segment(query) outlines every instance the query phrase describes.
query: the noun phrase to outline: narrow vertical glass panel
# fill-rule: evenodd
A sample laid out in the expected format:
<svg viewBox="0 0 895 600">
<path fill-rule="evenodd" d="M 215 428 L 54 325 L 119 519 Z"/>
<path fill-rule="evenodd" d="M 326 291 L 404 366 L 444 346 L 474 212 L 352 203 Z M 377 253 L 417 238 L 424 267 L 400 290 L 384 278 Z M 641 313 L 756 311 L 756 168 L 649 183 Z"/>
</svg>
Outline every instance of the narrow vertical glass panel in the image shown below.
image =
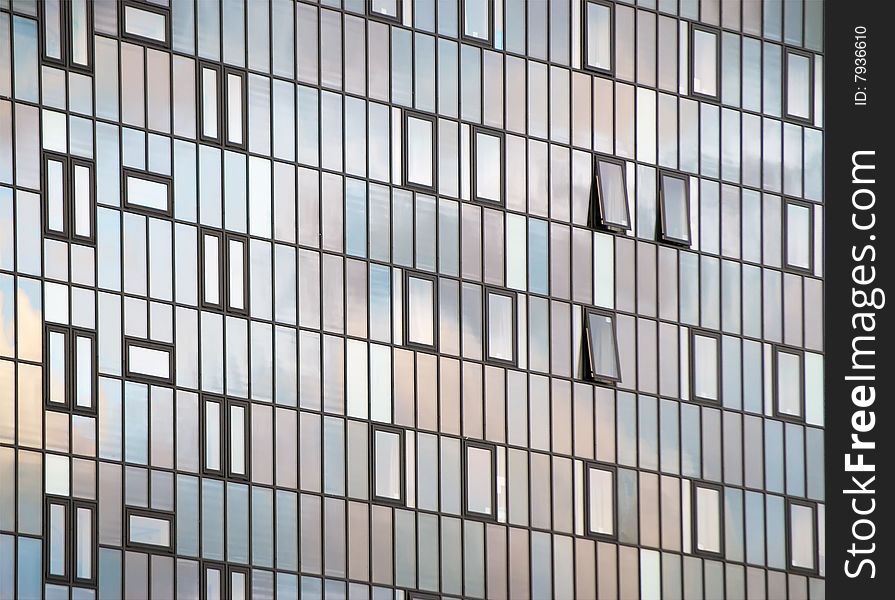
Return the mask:
<svg viewBox="0 0 895 600">
<path fill-rule="evenodd" d="M 514 322 L 513 297 L 498 293 L 488 292 L 488 336 L 487 345 L 489 358 L 506 361 L 513 361 L 514 355 Z"/>
<path fill-rule="evenodd" d="M 467 512 L 491 516 L 493 512 L 492 494 L 493 484 L 493 450 L 473 445 L 467 445 L 466 452 L 466 475 L 467 479 L 466 500 L 466 508 Z"/>
<path fill-rule="evenodd" d="M 433 133 L 434 123 L 429 120 L 409 116 L 407 120 L 406 142 L 407 146 L 407 182 L 429 188 L 434 187 L 433 174 Z"/>
<path fill-rule="evenodd" d="M 391 500 L 400 501 L 402 496 L 401 489 L 401 470 L 403 466 L 401 462 L 401 436 L 397 432 L 381 430 L 376 430 L 374 440 L 374 464 L 375 496 Z"/>
<path fill-rule="evenodd" d="M 75 564 L 75 577 L 81 579 L 92 579 L 93 569 L 92 559 L 93 543 L 93 511 L 87 507 L 77 506 L 75 517 L 75 540 L 76 546 L 74 554 Z"/>
<path fill-rule="evenodd" d="M 815 570 L 815 552 L 814 511 L 812 507 L 801 504 L 793 503 L 790 506 L 790 540 L 791 554 L 790 563 L 791 567 Z"/>
<path fill-rule="evenodd" d="M 220 471 L 221 467 L 221 407 L 219 402 L 206 400 L 204 404 L 205 408 L 205 469 L 211 471 Z"/>
<path fill-rule="evenodd" d="M 71 16 L 71 35 L 70 40 L 71 62 L 75 64 L 85 66 L 89 65 L 89 51 L 88 49 L 90 41 L 88 27 L 88 11 L 87 0 L 71 0 L 69 4 Z"/>
<path fill-rule="evenodd" d="M 786 261 L 788 266 L 809 270 L 811 266 L 811 244 L 812 240 L 811 231 L 811 207 L 793 203 L 786 203 Z"/>
<path fill-rule="evenodd" d="M 229 274 L 228 285 L 228 297 L 229 307 L 236 310 L 245 310 L 245 245 L 243 241 L 236 239 L 228 239 L 229 252 L 228 259 Z"/>
<path fill-rule="evenodd" d="M 716 553 L 721 552 L 720 494 L 717 489 L 708 487 L 696 486 L 696 521 L 697 547 L 700 551 Z"/>
<path fill-rule="evenodd" d="M 391 19 L 400 20 L 401 17 L 398 12 L 400 7 L 399 0 L 370 0 L 371 8 L 372 12 L 374 13 Z"/>
<path fill-rule="evenodd" d="M 594 312 L 588 312 L 586 322 L 591 374 L 593 378 L 600 380 L 619 381 L 619 373 L 618 356 L 614 320 L 610 315 Z"/>
<path fill-rule="evenodd" d="M 68 336 L 63 332 L 51 330 L 48 337 L 49 366 L 49 403 L 62 405 L 66 404 L 67 378 Z"/>
<path fill-rule="evenodd" d="M 45 0 L 43 17 L 44 21 L 44 53 L 46 57 L 57 60 L 62 60 L 62 30 L 61 23 L 62 15 L 61 11 L 62 5 L 60 0 Z"/>
<path fill-rule="evenodd" d="M 661 180 L 661 192 L 662 228 L 663 238 L 667 241 L 672 241 L 689 245 L 690 241 L 689 195 L 688 182 L 686 178 L 663 173 Z"/>
<path fill-rule="evenodd" d="M 811 58 L 802 54 L 787 51 L 786 58 L 786 71 L 787 77 L 786 86 L 786 111 L 789 116 L 805 119 L 811 119 L 811 88 L 813 84 L 811 80 Z"/>
<path fill-rule="evenodd" d="M 212 139 L 218 139 L 218 71 L 211 68 L 203 67 L 202 70 L 202 126 L 203 136 Z"/>
<path fill-rule="evenodd" d="M 229 421 L 230 435 L 229 443 L 230 447 L 229 452 L 229 469 L 232 474 L 242 476 L 246 474 L 246 458 L 245 454 L 246 444 L 246 408 L 242 405 L 230 405 Z"/>
<path fill-rule="evenodd" d="M 612 46 L 611 15 L 611 7 L 597 2 L 587 2 L 586 9 L 586 63 L 588 67 L 605 71 L 612 71 L 612 58 L 611 54 Z"/>
<path fill-rule="evenodd" d="M 221 600 L 223 597 L 222 593 L 221 570 L 217 568 L 210 567 L 205 570 L 205 597 L 209 600 Z"/>
<path fill-rule="evenodd" d="M 90 167 L 82 164 L 72 163 L 73 175 L 73 206 L 74 216 L 73 220 L 74 234 L 81 237 L 92 237 L 91 223 L 92 217 L 91 194 L 91 172 Z"/>
<path fill-rule="evenodd" d="M 408 342 L 430 346 L 435 345 L 434 304 L 434 280 L 425 278 L 410 276 L 407 283 L 408 311 Z"/>
<path fill-rule="evenodd" d="M 481 131 L 475 131 L 475 193 L 476 199 L 497 202 L 501 202 L 502 178 L 502 139 L 496 135 Z"/>
<path fill-rule="evenodd" d="M 490 41 L 490 10 L 491 0 L 463 0 L 463 35 L 472 38 L 479 40 L 486 41 Z"/>
<path fill-rule="evenodd" d="M 777 349 L 777 387 L 776 391 L 777 401 L 777 412 L 783 415 L 797 417 L 802 417 L 801 386 L 802 367 L 801 354 Z"/>
<path fill-rule="evenodd" d="M 62 504 L 51 503 L 49 509 L 49 556 L 48 575 L 66 577 L 67 534 L 66 519 L 66 506 Z"/>
<path fill-rule="evenodd" d="M 602 535 L 614 535 L 614 475 L 612 471 L 588 466 L 588 484 L 587 488 L 588 508 L 588 533 Z"/>
<path fill-rule="evenodd" d="M 220 241 L 218 236 L 205 234 L 203 237 L 204 267 L 204 300 L 206 304 L 220 305 L 220 275 L 219 271 L 220 257 Z"/>
<path fill-rule="evenodd" d="M 94 356 L 93 339 L 87 336 L 76 335 L 75 339 L 76 345 L 75 402 L 76 407 L 87 408 L 92 408 L 93 402 L 93 383 L 94 367 L 93 362 Z"/>
<path fill-rule="evenodd" d="M 66 227 L 64 191 L 64 162 L 52 158 L 47 160 L 46 165 L 46 193 L 47 211 L 46 220 L 48 229 L 55 232 L 65 233 Z"/>
<path fill-rule="evenodd" d="M 630 227 L 626 185 L 625 180 L 624 166 L 619 163 L 602 160 L 598 160 L 597 177 L 602 225 L 616 227 L 626 230 Z"/>
<path fill-rule="evenodd" d="M 244 111 L 243 102 L 243 78 L 238 75 L 229 72 L 226 79 L 227 91 L 226 103 L 227 117 L 227 142 L 238 145 L 244 145 L 243 132 Z"/>
<path fill-rule="evenodd" d="M 692 89 L 692 93 L 713 97 L 718 97 L 717 77 L 718 73 L 717 65 L 718 55 L 718 37 L 716 33 L 693 27 Z"/>
<path fill-rule="evenodd" d="M 717 401 L 719 397 L 718 390 L 718 337 L 695 334 L 693 341 L 694 364 L 693 368 L 694 394 L 697 399 Z"/>
<path fill-rule="evenodd" d="M 232 571 L 230 581 L 230 596 L 231 600 L 245 600 L 246 596 L 246 573 L 239 571 Z"/>
<path fill-rule="evenodd" d="M 166 16 L 163 14 L 141 9 L 127 4 L 124 8 L 124 28 L 126 33 L 164 43 L 167 41 L 166 24 Z"/>
</svg>

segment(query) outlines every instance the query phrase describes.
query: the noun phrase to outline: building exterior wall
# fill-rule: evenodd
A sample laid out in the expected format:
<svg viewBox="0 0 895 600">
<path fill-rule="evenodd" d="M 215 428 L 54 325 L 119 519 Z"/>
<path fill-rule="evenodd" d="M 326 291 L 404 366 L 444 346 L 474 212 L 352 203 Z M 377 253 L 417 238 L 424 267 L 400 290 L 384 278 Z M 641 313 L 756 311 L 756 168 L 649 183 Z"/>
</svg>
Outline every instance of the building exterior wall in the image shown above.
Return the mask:
<svg viewBox="0 0 895 600">
<path fill-rule="evenodd" d="M 327 598 L 418 600 L 437 598 L 824 598 L 823 368 L 822 7 L 821 1 L 601 0 L 320 0 L 197 0 L 32 2 L 0 0 L 0 598 Z"/>
</svg>

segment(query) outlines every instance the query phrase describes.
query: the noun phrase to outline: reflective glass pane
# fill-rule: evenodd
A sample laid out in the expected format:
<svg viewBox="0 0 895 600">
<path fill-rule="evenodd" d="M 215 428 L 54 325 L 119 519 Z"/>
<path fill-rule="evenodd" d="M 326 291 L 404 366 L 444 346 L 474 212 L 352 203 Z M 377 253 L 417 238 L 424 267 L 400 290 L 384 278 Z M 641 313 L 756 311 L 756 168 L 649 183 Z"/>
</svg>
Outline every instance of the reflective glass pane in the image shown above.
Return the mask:
<svg viewBox="0 0 895 600">
<path fill-rule="evenodd" d="M 696 505 L 697 525 L 696 529 L 698 549 L 707 552 L 721 552 L 720 495 L 718 489 L 696 486 Z"/>
<path fill-rule="evenodd" d="M 93 365 L 93 341 L 90 337 L 82 336 L 76 336 L 76 361 L 77 367 L 75 375 L 75 388 L 76 398 L 75 405 L 79 407 L 88 408 L 92 407 L 93 401 L 93 376 L 94 372 Z"/>
<path fill-rule="evenodd" d="M 717 96 L 717 67 L 718 45 L 717 35 L 700 29 L 693 29 L 693 87 L 692 92 L 713 97 Z"/>
<path fill-rule="evenodd" d="M 513 298 L 502 294 L 488 293 L 488 350 L 489 358 L 508 361 L 513 361 L 514 317 Z"/>
<path fill-rule="evenodd" d="M 133 543 L 145 544 L 163 547 L 170 547 L 170 523 L 168 520 L 135 514 L 129 515 L 129 541 Z"/>
<path fill-rule="evenodd" d="M 218 472 L 221 468 L 220 462 L 221 448 L 220 430 L 221 424 L 221 408 L 219 402 L 209 401 L 205 401 L 205 469 Z"/>
<path fill-rule="evenodd" d="M 599 69 L 608 70 L 612 69 L 611 56 L 612 43 L 611 38 L 611 7 L 593 2 L 588 2 L 586 12 L 587 25 L 586 34 L 587 51 L 586 60 L 588 66 Z"/>
<path fill-rule="evenodd" d="M 374 442 L 375 448 L 375 471 L 374 475 L 375 483 L 375 495 L 379 497 L 394 500 L 401 500 L 401 436 L 395 432 L 376 430 Z"/>
<path fill-rule="evenodd" d="M 612 472 L 604 469 L 594 468 L 588 468 L 588 525 L 590 533 L 609 535 L 614 535 L 614 477 Z"/>
<path fill-rule="evenodd" d="M 615 331 L 612 317 L 597 313 L 589 313 L 587 317 L 588 321 L 588 330 L 591 367 L 593 375 L 598 378 L 603 378 L 611 380 L 619 379 L 618 360 L 616 348 Z"/>
<path fill-rule="evenodd" d="M 599 161 L 598 180 L 602 213 L 604 224 L 614 225 L 627 229 L 629 225 L 629 218 L 627 202 L 627 193 L 622 165 L 613 162 Z"/>
<path fill-rule="evenodd" d="M 229 444 L 230 442 L 230 472 L 236 475 L 245 475 L 246 471 L 245 464 L 246 414 L 246 410 L 244 406 L 240 405 L 232 405 L 230 408 L 229 420 L 230 434 Z"/>
<path fill-rule="evenodd" d="M 693 339 L 694 346 L 693 350 L 694 360 L 693 376 L 694 380 L 694 390 L 697 398 L 709 400 L 718 400 L 718 339 L 712 336 L 707 336 L 696 334 Z"/>
<path fill-rule="evenodd" d="M 783 414 L 793 416 L 801 416 L 802 409 L 801 404 L 801 355 L 777 350 L 777 411 Z"/>
<path fill-rule="evenodd" d="M 502 174 L 501 139 L 497 136 L 481 132 L 475 132 L 475 144 L 476 195 L 478 199 L 501 202 L 501 182 Z"/>
<path fill-rule="evenodd" d="M 46 183 L 47 225 L 50 230 L 58 232 L 65 232 L 66 227 L 65 222 L 64 177 L 64 165 L 61 161 L 50 159 L 46 163 Z"/>
<path fill-rule="evenodd" d="M 789 266 L 807 269 L 811 268 L 811 207 L 787 202 L 786 226 L 787 251 L 786 258 Z"/>
<path fill-rule="evenodd" d="M 669 239 L 686 243 L 690 241 L 688 195 L 687 182 L 684 178 L 667 175 L 662 175 L 662 204 L 664 231 L 664 236 Z"/>
<path fill-rule="evenodd" d="M 433 123 L 428 120 L 409 117 L 407 121 L 407 142 L 408 146 L 407 153 L 407 179 L 409 183 L 430 187 L 434 185 L 433 178 Z"/>
<path fill-rule="evenodd" d="M 66 566 L 65 562 L 66 556 L 67 531 L 66 522 L 66 507 L 61 504 L 50 504 L 49 517 L 49 574 L 59 576 L 66 576 Z"/>
<path fill-rule="evenodd" d="M 88 579 L 92 578 L 93 566 L 92 567 L 93 535 L 93 511 L 88 508 L 78 506 L 75 512 L 76 541 L 75 556 L 75 576 L 84 579 Z"/>
<path fill-rule="evenodd" d="M 489 8 L 490 0 L 463 0 L 464 4 L 464 35 L 482 40 L 490 40 Z"/>
<path fill-rule="evenodd" d="M 490 515 L 492 511 L 492 488 L 493 484 L 492 463 L 493 452 L 488 449 L 469 445 L 467 449 L 466 475 L 467 479 L 467 511 L 480 514 Z"/>
<path fill-rule="evenodd" d="M 413 343 L 428 345 L 434 345 L 434 284 L 432 280 L 410 276 L 408 280 L 408 309 L 409 313 L 408 326 L 408 340 Z"/>
<path fill-rule="evenodd" d="M 204 136 L 215 140 L 218 136 L 218 71 L 208 68 L 202 68 L 202 131 Z"/>
<path fill-rule="evenodd" d="M 810 81 L 811 71 L 811 59 L 803 55 L 790 52 L 786 54 L 787 92 L 787 113 L 792 116 L 807 119 L 811 117 L 810 94 L 810 86 L 814 83 Z"/>
<path fill-rule="evenodd" d="M 131 6 L 125 6 L 125 32 L 131 34 L 165 43 L 166 39 L 166 16 L 155 12 L 144 10 Z"/>
<path fill-rule="evenodd" d="M 811 507 L 800 504 L 790 504 L 791 546 L 791 567 L 810 569 L 815 569 L 814 511 Z"/>
</svg>

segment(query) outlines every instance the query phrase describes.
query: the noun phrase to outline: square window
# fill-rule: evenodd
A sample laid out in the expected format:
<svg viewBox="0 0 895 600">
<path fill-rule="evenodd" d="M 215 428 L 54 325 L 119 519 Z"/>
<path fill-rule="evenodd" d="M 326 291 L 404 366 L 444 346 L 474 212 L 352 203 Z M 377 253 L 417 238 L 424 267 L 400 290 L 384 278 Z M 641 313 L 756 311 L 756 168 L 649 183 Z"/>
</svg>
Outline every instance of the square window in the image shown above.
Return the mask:
<svg viewBox="0 0 895 600">
<path fill-rule="evenodd" d="M 473 140 L 473 147 L 472 160 L 474 173 L 472 193 L 474 200 L 487 203 L 503 203 L 504 181 L 503 162 L 504 150 L 504 134 L 474 126 L 472 130 Z"/>
<path fill-rule="evenodd" d="M 608 3 L 592 0 L 588 0 L 585 4 L 584 50 L 585 54 L 583 62 L 587 69 L 612 74 L 613 64 L 612 65 L 614 30 L 614 15 L 612 5 Z"/>
<path fill-rule="evenodd" d="M 402 21 L 402 4 L 403 0 L 367 0 L 367 12 L 368 16 L 377 17 L 384 20 L 400 24 Z"/>
<path fill-rule="evenodd" d="M 496 449 L 493 445 L 464 439 L 463 474 L 465 479 L 464 498 L 464 513 L 468 516 L 483 518 L 490 520 L 496 520 Z"/>
<path fill-rule="evenodd" d="M 784 215 L 785 227 L 785 253 L 786 267 L 811 273 L 813 267 L 814 228 L 813 215 L 813 206 L 806 202 L 786 198 Z"/>
<path fill-rule="evenodd" d="M 660 206 L 661 232 L 663 241 L 690 246 L 690 213 L 689 178 L 685 175 L 663 171 L 660 175 Z"/>
<path fill-rule="evenodd" d="M 691 330 L 691 362 L 690 369 L 691 395 L 694 400 L 713 403 L 718 403 L 720 399 L 720 362 L 719 358 L 720 348 L 720 334 L 698 330 Z"/>
<path fill-rule="evenodd" d="M 403 505 L 404 501 L 404 438 L 403 433 L 400 429 L 374 425 L 373 430 L 373 448 L 372 452 L 373 460 L 373 500 Z"/>
<path fill-rule="evenodd" d="M 714 557 L 722 557 L 724 545 L 723 491 L 720 486 L 706 483 L 696 482 L 693 487 L 695 497 L 692 503 L 693 509 L 694 537 L 695 553 L 702 555 Z"/>
<path fill-rule="evenodd" d="M 785 86 L 786 117 L 808 122 L 813 122 L 814 63 L 812 55 L 804 52 L 788 49 L 785 53 L 785 61 L 784 68 L 786 87 Z"/>
<path fill-rule="evenodd" d="M 461 0 L 462 30 L 462 38 L 474 42 L 487 45 L 491 45 L 492 13 L 492 8 L 493 0 Z"/>
<path fill-rule="evenodd" d="M 427 191 L 435 191 L 435 140 L 436 120 L 432 117 L 407 111 L 405 115 L 404 143 L 405 163 L 405 185 Z"/>
<path fill-rule="evenodd" d="M 432 350 L 436 348 L 437 342 L 437 280 L 435 276 L 416 272 L 406 271 L 404 295 L 405 299 L 405 333 L 407 345 Z"/>
<path fill-rule="evenodd" d="M 623 161 L 596 156 L 594 160 L 594 173 L 591 214 L 593 215 L 592 226 L 600 225 L 609 229 L 620 231 L 626 231 L 630 229 L 629 207 L 627 193 L 625 165 Z"/>
<path fill-rule="evenodd" d="M 591 309 L 585 312 L 585 339 L 587 347 L 590 375 L 591 380 L 606 383 L 620 381 L 618 349 L 614 316 L 605 312 Z"/>
<path fill-rule="evenodd" d="M 514 293 L 501 290 L 486 288 L 486 321 L 487 325 L 486 346 L 486 356 L 488 360 L 509 364 L 515 364 L 516 332 L 516 297 Z"/>
<path fill-rule="evenodd" d="M 717 100 L 719 95 L 719 33 L 714 30 L 699 26 L 693 25 L 691 39 L 691 93 L 696 96 Z"/>
<path fill-rule="evenodd" d="M 588 536 L 614 538 L 616 534 L 616 491 L 615 476 L 616 472 L 613 466 L 591 463 L 586 465 L 586 514 L 587 532 Z"/>
<path fill-rule="evenodd" d="M 779 417 L 801 421 L 804 417 L 804 385 L 803 352 L 797 349 L 787 348 L 777 346 L 774 352 L 774 370 L 776 377 L 776 381 L 774 393 L 775 397 L 775 415 Z"/>
<path fill-rule="evenodd" d="M 789 529 L 787 537 L 788 553 L 788 568 L 809 573 L 817 573 L 817 529 L 816 504 L 792 500 L 788 500 L 787 518 Z"/>
</svg>

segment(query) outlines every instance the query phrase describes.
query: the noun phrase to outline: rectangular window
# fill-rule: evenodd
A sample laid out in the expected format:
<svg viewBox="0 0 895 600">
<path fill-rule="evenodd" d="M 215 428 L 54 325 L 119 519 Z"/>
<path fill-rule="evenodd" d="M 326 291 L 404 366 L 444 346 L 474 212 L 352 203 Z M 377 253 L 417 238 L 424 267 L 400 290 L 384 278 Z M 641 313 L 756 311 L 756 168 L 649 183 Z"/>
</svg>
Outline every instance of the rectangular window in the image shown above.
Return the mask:
<svg viewBox="0 0 895 600">
<path fill-rule="evenodd" d="M 373 472 L 373 500 L 404 505 L 404 449 L 403 432 L 398 429 L 374 425 L 372 442 Z"/>
<path fill-rule="evenodd" d="M 720 398 L 720 362 L 719 358 L 720 348 L 720 334 L 693 329 L 691 333 L 691 360 L 690 369 L 691 393 L 694 400 L 714 403 L 718 403 Z"/>
<path fill-rule="evenodd" d="M 45 371 L 45 397 L 47 408 L 65 409 L 69 406 L 71 362 L 70 343 L 70 333 L 68 328 L 47 324 L 46 328 L 44 349 L 45 355 L 44 359 Z"/>
<path fill-rule="evenodd" d="M 405 112 L 404 148 L 405 156 L 405 185 L 427 191 L 435 191 L 435 165 L 434 158 L 436 118 L 416 113 Z"/>
<path fill-rule="evenodd" d="M 794 569 L 813 573 L 817 572 L 817 564 L 816 505 L 812 503 L 788 500 L 788 515 L 789 531 L 787 537 L 788 548 L 789 552 L 788 567 Z"/>
<path fill-rule="evenodd" d="M 247 89 L 246 74 L 238 72 L 232 69 L 224 69 L 225 78 L 224 105 L 224 121 L 226 133 L 225 141 L 229 146 L 239 149 L 246 149 L 247 125 Z"/>
<path fill-rule="evenodd" d="M 615 513 L 616 492 L 615 477 L 615 468 L 611 466 L 599 465 L 591 463 L 586 465 L 586 478 L 585 496 L 587 532 L 589 536 L 602 537 L 612 537 L 616 536 Z"/>
<path fill-rule="evenodd" d="M 72 566 L 73 580 L 77 583 L 93 584 L 96 580 L 96 566 L 95 545 L 98 538 L 97 505 L 92 503 L 80 501 L 73 501 L 72 505 L 74 521 L 73 525 Z"/>
<path fill-rule="evenodd" d="M 605 383 L 620 381 L 618 349 L 614 317 L 608 313 L 596 310 L 586 310 L 585 315 L 585 328 L 590 376 L 592 380 Z"/>
<path fill-rule="evenodd" d="M 222 305 L 221 297 L 222 293 L 222 286 L 221 275 L 223 271 L 223 254 L 221 246 L 223 245 L 223 236 L 220 232 L 202 230 L 200 252 L 202 264 L 202 303 L 205 308 L 220 309 Z"/>
<path fill-rule="evenodd" d="M 165 344 L 132 338 L 125 338 L 125 376 L 151 383 L 173 383 L 174 345 Z"/>
<path fill-rule="evenodd" d="M 170 44 L 171 34 L 171 26 L 170 11 L 166 8 L 142 2 L 135 2 L 131 0 L 125 0 L 119 6 L 119 27 L 122 37 L 129 38 L 146 43 L 166 47 Z"/>
<path fill-rule="evenodd" d="M 693 487 L 695 498 L 692 504 L 694 513 L 693 517 L 695 540 L 695 553 L 715 557 L 721 557 L 723 553 L 723 496 L 721 486 L 699 482 L 695 482 Z"/>
<path fill-rule="evenodd" d="M 436 296 L 437 280 L 435 276 L 415 272 L 405 271 L 405 333 L 407 345 L 420 347 L 426 349 L 435 349 L 437 336 L 437 300 Z"/>
<path fill-rule="evenodd" d="M 172 193 L 173 187 L 171 178 L 126 168 L 124 168 L 124 207 L 154 215 L 161 214 L 167 216 L 172 216 Z"/>
<path fill-rule="evenodd" d="M 787 267 L 808 272 L 812 272 L 813 266 L 814 227 L 813 218 L 813 207 L 809 203 L 791 199 L 786 199 L 784 216 L 785 224 L 785 258 Z"/>
<path fill-rule="evenodd" d="M 45 62 L 59 64 L 69 69 L 90 72 L 92 68 L 93 26 L 93 0 L 47 0 L 40 3 L 43 28 L 43 46 L 42 57 Z"/>
<path fill-rule="evenodd" d="M 200 75 L 198 79 L 198 91 L 200 114 L 200 140 L 204 142 L 219 143 L 221 139 L 220 132 L 221 115 L 219 110 L 221 94 L 221 82 L 222 74 L 220 66 L 199 62 Z"/>
<path fill-rule="evenodd" d="M 593 215 L 592 226 L 602 226 L 612 230 L 623 231 L 630 229 L 629 209 L 627 193 L 625 165 L 623 161 L 596 156 L 594 160 L 594 178 L 593 182 L 591 214 Z"/>
<path fill-rule="evenodd" d="M 251 581 L 250 570 L 245 567 L 241 567 L 233 565 L 228 565 L 229 581 L 229 595 L 226 597 L 232 600 L 246 600 L 251 598 Z"/>
<path fill-rule="evenodd" d="M 787 49 L 785 55 L 785 62 L 784 69 L 786 86 L 785 91 L 786 117 L 809 122 L 813 122 L 814 61 L 811 54 L 789 49 Z"/>
<path fill-rule="evenodd" d="M 208 474 L 221 476 L 223 470 L 222 464 L 223 456 L 222 445 L 223 420 L 224 400 L 218 397 L 210 396 L 203 396 L 203 403 L 202 429 L 203 433 L 203 471 Z"/>
<path fill-rule="evenodd" d="M 96 382 L 97 374 L 96 363 L 97 357 L 96 334 L 90 331 L 62 326 L 47 325 L 45 335 L 45 394 L 47 409 L 64 410 L 71 408 L 73 412 L 92 415 L 96 413 Z"/>
<path fill-rule="evenodd" d="M 250 446 L 249 439 L 249 403 L 233 400 L 228 400 L 227 427 L 229 431 L 228 444 L 228 475 L 233 478 L 247 479 L 249 474 L 248 467 L 249 463 L 248 450 Z"/>
<path fill-rule="evenodd" d="M 464 498 L 464 511 L 467 516 L 479 517 L 491 520 L 496 519 L 496 449 L 493 445 L 468 440 L 464 440 L 464 449 L 463 474 L 465 479 Z"/>
<path fill-rule="evenodd" d="M 231 312 L 242 314 L 248 314 L 248 288 L 247 283 L 248 261 L 248 238 L 235 234 L 229 233 L 224 237 L 227 245 L 226 258 L 226 266 L 227 280 L 226 284 L 227 300 L 227 309 Z"/>
<path fill-rule="evenodd" d="M 402 0 L 367 0 L 367 15 L 377 17 L 384 20 L 398 23 L 402 22 Z"/>
<path fill-rule="evenodd" d="M 492 15 L 492 8 L 493 0 L 461 0 L 462 30 L 462 37 L 467 40 L 483 44 L 490 45 L 491 41 Z"/>
<path fill-rule="evenodd" d="M 486 288 L 486 320 L 487 326 L 486 347 L 486 357 L 490 360 L 513 365 L 516 361 L 516 297 L 514 293 L 496 289 Z"/>
<path fill-rule="evenodd" d="M 231 68 L 223 69 L 217 65 L 201 62 L 199 66 L 200 75 L 197 82 L 200 114 L 200 140 L 206 143 L 219 144 L 240 149 L 246 149 L 247 119 L 247 95 L 246 74 Z"/>
<path fill-rule="evenodd" d="M 46 575 L 49 580 L 67 581 L 70 573 L 69 565 L 70 545 L 70 531 L 69 500 L 60 498 L 47 498 L 46 511 L 47 532 L 46 545 Z"/>
<path fill-rule="evenodd" d="M 91 244 L 95 244 L 95 215 L 96 211 L 94 167 L 92 162 L 78 158 L 44 152 L 43 161 L 44 193 L 44 231 L 47 236 L 68 241 Z"/>
<path fill-rule="evenodd" d="M 204 593 L 202 597 L 212 600 L 221 600 L 228 597 L 226 589 L 226 568 L 224 564 L 209 562 L 202 563 L 202 576 Z"/>
<path fill-rule="evenodd" d="M 686 175 L 662 171 L 660 175 L 660 211 L 662 240 L 688 246 L 690 242 L 690 212 L 689 179 Z"/>
<path fill-rule="evenodd" d="M 137 510 L 132 508 L 126 508 L 126 539 L 129 546 L 151 550 L 157 550 L 168 551 L 172 550 L 172 539 L 174 518 L 173 514 L 156 511 Z"/>
<path fill-rule="evenodd" d="M 691 88 L 691 94 L 717 100 L 719 95 L 719 33 L 715 30 L 693 25 L 691 41 L 691 71 L 692 75 Z"/>
<path fill-rule="evenodd" d="M 473 200 L 489 203 L 503 203 L 504 178 L 503 161 L 505 140 L 503 133 L 477 127 L 473 127 L 473 149 L 472 156 L 474 176 L 472 179 L 473 183 Z"/>
<path fill-rule="evenodd" d="M 776 375 L 775 396 L 775 415 L 779 417 L 800 420 L 804 419 L 804 384 L 803 351 L 796 349 L 777 346 L 775 350 L 775 361 L 774 370 Z"/>
<path fill-rule="evenodd" d="M 584 33 L 585 37 L 584 44 L 585 52 L 584 63 L 586 68 L 597 71 L 612 74 L 613 66 L 612 62 L 614 30 L 614 17 L 612 4 L 592 0 L 588 0 L 585 5 L 585 23 Z"/>
</svg>

